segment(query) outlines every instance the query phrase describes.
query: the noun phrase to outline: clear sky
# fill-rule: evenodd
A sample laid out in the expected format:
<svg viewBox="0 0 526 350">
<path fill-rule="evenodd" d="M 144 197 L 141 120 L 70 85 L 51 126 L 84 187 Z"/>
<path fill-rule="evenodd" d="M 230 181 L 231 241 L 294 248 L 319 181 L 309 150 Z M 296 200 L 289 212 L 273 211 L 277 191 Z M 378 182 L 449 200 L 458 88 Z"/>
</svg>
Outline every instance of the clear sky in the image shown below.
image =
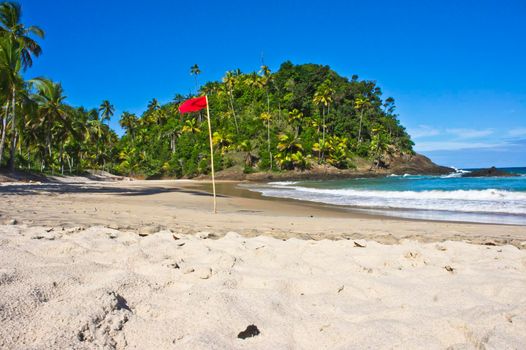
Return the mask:
<svg viewBox="0 0 526 350">
<path fill-rule="evenodd" d="M 62 82 L 70 104 L 95 107 L 108 98 L 118 110 L 110 125 L 119 132 L 118 119 L 123 110 L 141 114 L 152 97 L 167 103 L 177 92 L 188 93 L 195 87 L 188 68 L 196 62 L 202 69 L 201 81 L 220 79 L 226 70 L 238 68 L 245 72 L 259 69 L 262 53 L 266 64 L 275 71 L 282 62 L 327 64 L 344 76 L 358 75 L 362 78 L 376 80 L 384 92 L 384 97 L 393 96 L 396 100 L 401 121 L 408 129 L 416 144 L 416 150 L 427 155 L 440 164 L 460 167 L 505 166 L 526 166 L 526 0 L 491 1 L 447 0 L 425 1 L 309 1 L 252 1 L 88 0 L 22 0 L 23 23 L 40 25 L 47 32 L 42 44 L 44 52 L 27 73 L 27 77 L 46 76 Z"/>
</svg>

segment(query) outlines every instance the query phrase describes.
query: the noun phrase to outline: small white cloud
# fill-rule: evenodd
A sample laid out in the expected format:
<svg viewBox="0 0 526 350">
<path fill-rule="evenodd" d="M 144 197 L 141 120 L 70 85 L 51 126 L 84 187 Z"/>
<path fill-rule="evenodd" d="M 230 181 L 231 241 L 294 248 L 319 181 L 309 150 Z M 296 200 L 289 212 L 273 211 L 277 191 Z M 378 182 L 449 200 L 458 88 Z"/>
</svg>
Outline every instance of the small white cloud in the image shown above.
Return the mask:
<svg viewBox="0 0 526 350">
<path fill-rule="evenodd" d="M 415 146 L 415 150 L 419 152 L 436 151 L 449 151 L 467 149 L 482 149 L 499 148 L 504 147 L 508 144 L 501 142 L 495 143 L 473 142 L 447 141 L 435 141 L 431 142 L 417 142 Z"/>
<path fill-rule="evenodd" d="M 426 137 L 435 136 L 440 134 L 440 131 L 437 129 L 427 125 L 419 125 L 418 128 L 409 130 L 409 134 L 410 134 L 412 138 L 416 139 L 417 138 L 421 138 Z"/>
<path fill-rule="evenodd" d="M 450 134 L 452 134 L 459 138 L 464 139 L 478 138 L 488 136 L 492 134 L 493 134 L 493 130 L 489 129 L 468 129 L 461 128 L 457 129 L 447 129 L 446 132 Z"/>
<path fill-rule="evenodd" d="M 508 135 L 513 137 L 526 136 L 526 128 L 517 128 L 515 129 L 511 129 L 508 131 Z"/>
</svg>

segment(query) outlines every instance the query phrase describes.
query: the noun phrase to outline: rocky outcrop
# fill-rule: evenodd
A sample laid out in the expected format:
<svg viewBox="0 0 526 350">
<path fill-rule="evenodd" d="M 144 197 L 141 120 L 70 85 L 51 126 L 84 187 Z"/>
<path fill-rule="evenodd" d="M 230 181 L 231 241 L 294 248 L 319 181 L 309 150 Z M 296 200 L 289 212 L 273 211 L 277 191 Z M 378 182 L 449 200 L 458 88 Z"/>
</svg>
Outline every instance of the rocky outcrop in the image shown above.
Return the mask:
<svg viewBox="0 0 526 350">
<path fill-rule="evenodd" d="M 477 170 L 467 173 L 463 174 L 462 177 L 511 177 L 520 176 L 517 174 L 515 174 L 500 170 L 493 166 L 494 167 L 483 169 Z"/>
<path fill-rule="evenodd" d="M 340 169 L 327 165 L 323 165 L 313 164 L 310 169 L 302 171 L 298 170 L 294 170 L 281 172 L 257 172 L 249 174 L 243 174 L 241 167 L 234 167 L 221 171 L 216 174 L 216 178 L 224 180 L 274 181 L 277 180 L 315 180 L 366 177 L 378 177 L 393 174 L 401 175 L 406 174 L 441 175 L 452 173 L 454 169 L 437 165 L 428 158 L 419 154 L 395 154 L 385 158 L 379 166 L 368 159 L 360 158 L 352 159 L 355 166 L 353 169 Z M 203 179 L 208 177 L 201 176 Z"/>
<path fill-rule="evenodd" d="M 399 174 L 414 174 L 437 175 L 443 175 L 455 172 L 455 169 L 438 165 L 433 162 L 427 157 L 423 155 L 419 154 L 415 154 L 411 155 L 403 154 L 391 160 L 389 164 L 387 169 L 390 173 Z"/>
</svg>

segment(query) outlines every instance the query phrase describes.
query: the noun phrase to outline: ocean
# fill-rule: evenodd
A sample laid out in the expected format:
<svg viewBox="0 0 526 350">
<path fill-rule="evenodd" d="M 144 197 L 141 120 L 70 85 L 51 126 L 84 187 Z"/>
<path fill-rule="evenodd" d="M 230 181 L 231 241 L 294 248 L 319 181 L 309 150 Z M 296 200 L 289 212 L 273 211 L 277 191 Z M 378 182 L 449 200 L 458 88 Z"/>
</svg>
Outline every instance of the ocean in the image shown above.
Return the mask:
<svg viewBox="0 0 526 350">
<path fill-rule="evenodd" d="M 475 178 L 461 177 L 462 173 L 471 171 L 476 169 L 458 170 L 452 174 L 440 176 L 414 175 L 393 175 L 377 178 L 362 178 L 339 180 L 330 180 L 274 182 L 262 185 L 249 185 L 250 190 L 259 192 L 264 196 L 295 199 L 348 207 L 356 210 L 376 214 L 406 218 L 434 220 L 526 225 L 526 168 L 500 168 L 503 170 L 522 175 L 518 177 L 485 177 Z"/>
</svg>

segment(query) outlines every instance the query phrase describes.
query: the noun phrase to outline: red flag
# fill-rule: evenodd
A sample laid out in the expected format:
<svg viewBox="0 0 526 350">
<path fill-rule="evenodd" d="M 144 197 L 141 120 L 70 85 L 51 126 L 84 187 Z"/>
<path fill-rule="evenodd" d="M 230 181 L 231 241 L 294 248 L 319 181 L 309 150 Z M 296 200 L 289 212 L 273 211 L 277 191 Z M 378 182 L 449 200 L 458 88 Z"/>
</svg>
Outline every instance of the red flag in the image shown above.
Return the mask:
<svg viewBox="0 0 526 350">
<path fill-rule="evenodd" d="M 206 108 L 207 104 L 207 101 L 206 96 L 201 96 L 203 97 L 192 98 L 182 103 L 179 107 L 179 111 L 180 113 L 184 113 L 195 112 L 200 110 Z"/>
</svg>

